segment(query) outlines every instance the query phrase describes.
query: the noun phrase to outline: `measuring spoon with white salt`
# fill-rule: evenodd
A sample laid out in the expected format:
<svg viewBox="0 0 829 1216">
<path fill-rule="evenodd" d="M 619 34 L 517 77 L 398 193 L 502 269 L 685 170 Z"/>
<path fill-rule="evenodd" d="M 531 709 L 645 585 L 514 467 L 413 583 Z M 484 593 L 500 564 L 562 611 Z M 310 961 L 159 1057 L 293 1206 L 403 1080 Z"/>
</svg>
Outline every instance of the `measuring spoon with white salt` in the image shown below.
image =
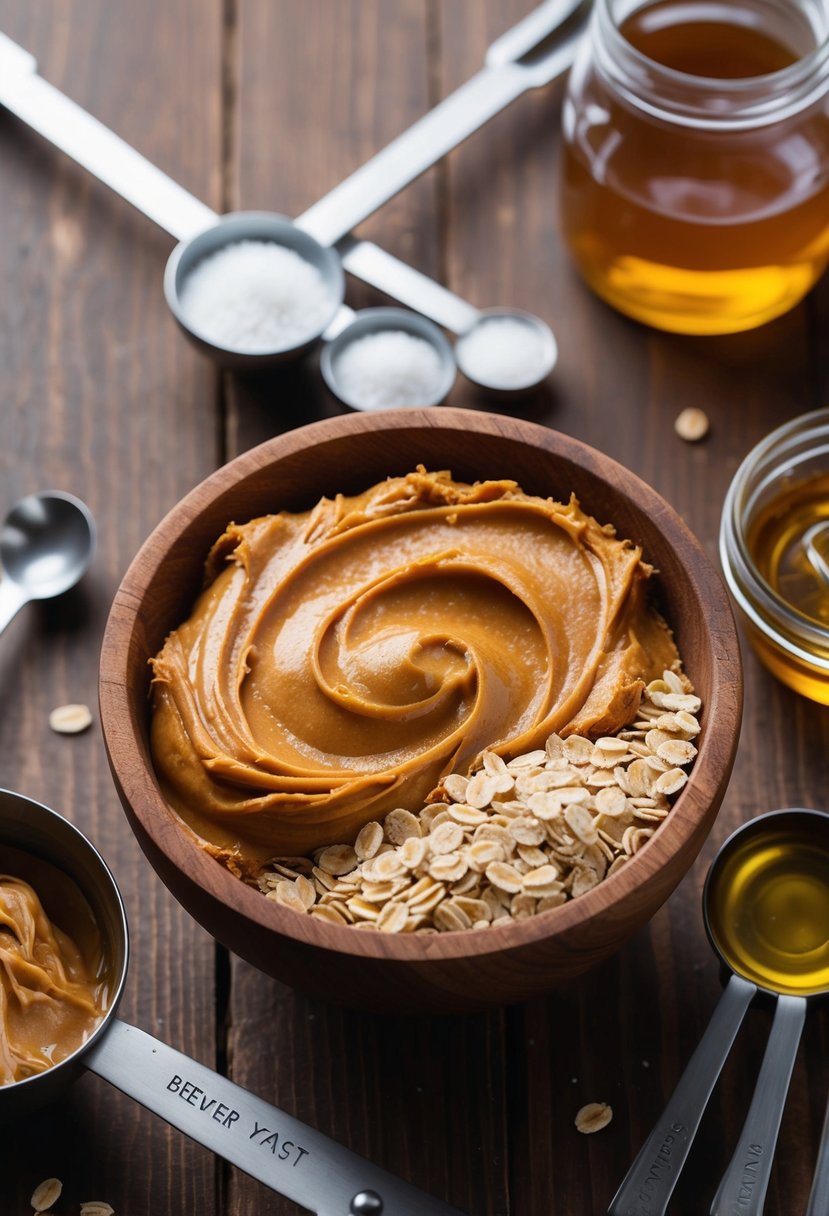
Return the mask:
<svg viewBox="0 0 829 1216">
<path fill-rule="evenodd" d="M 167 300 L 182 329 L 202 350 L 224 366 L 252 368 L 297 357 L 323 335 L 332 336 L 342 328 L 344 317 L 338 316 L 344 293 L 342 262 L 332 246 L 351 229 L 527 89 L 544 85 L 569 67 L 586 25 L 591 0 L 547 0 L 489 47 L 484 68 L 294 222 L 272 213 L 241 213 L 220 218 L 104 126 L 37 75 L 35 58 L 0 33 L 0 103 L 76 160 L 179 240 L 164 277 Z M 215 294 L 207 290 L 207 311 L 192 321 L 185 293 L 188 275 L 198 269 L 207 274 L 211 258 L 230 255 L 234 264 L 240 251 L 245 265 L 231 264 L 233 288 L 247 285 L 254 301 L 229 345 L 224 333 L 208 332 L 205 316 L 217 319 Z M 257 270 L 258 254 L 272 255 L 271 244 L 301 260 L 281 258 L 282 286 L 288 285 L 289 325 L 274 336 L 262 323 L 262 308 L 255 310 L 256 295 L 271 278 Z M 383 254 L 374 276 L 375 285 L 396 296 L 396 273 L 410 268 Z M 345 264 L 350 272 L 360 275 L 361 259 L 373 249 L 360 241 L 352 246 Z M 264 311 L 273 310 L 271 295 L 265 295 Z M 291 290 L 299 290 L 299 302 L 291 298 Z M 429 312 L 425 291 L 421 305 Z"/>
<path fill-rule="evenodd" d="M 393 278 L 395 297 L 410 308 L 424 315 L 456 336 L 455 357 L 462 373 L 475 385 L 503 398 L 520 395 L 538 386 L 555 366 L 558 352 L 555 338 L 549 326 L 532 313 L 505 307 L 480 310 L 422 273 L 399 262 L 376 245 L 346 236 L 337 245 L 345 269 L 351 271 L 354 258 L 358 260 L 360 276 L 363 281 L 384 291 Z M 323 353 L 322 368 L 324 377 L 336 354 Z M 334 392 L 338 389 L 326 378 Z M 326 338 L 337 337 L 329 331 Z"/>
</svg>

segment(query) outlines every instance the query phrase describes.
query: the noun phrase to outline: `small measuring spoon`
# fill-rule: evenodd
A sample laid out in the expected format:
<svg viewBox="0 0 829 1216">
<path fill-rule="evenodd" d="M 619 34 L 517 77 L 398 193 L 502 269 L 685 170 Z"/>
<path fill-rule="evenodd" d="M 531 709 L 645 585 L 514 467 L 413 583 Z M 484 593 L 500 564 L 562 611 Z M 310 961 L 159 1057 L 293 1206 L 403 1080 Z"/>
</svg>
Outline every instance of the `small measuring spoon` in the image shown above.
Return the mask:
<svg viewBox="0 0 829 1216">
<path fill-rule="evenodd" d="M 829 991 L 829 814 L 793 807 L 759 816 L 736 830 L 722 845 L 710 867 L 703 894 L 703 913 L 709 940 L 731 976 L 708 1026 L 665 1109 L 610 1204 L 607 1216 L 664 1216 L 709 1099 L 751 1000 L 760 989 L 777 997 L 775 1016 L 752 1103 L 738 1144 L 711 1208 L 712 1216 L 736 1211 L 755 1216 L 762 1211 L 780 1120 L 805 1013 L 807 997 Z"/>
<path fill-rule="evenodd" d="M 51 598 L 67 591 L 78 582 L 88 567 L 94 553 L 96 534 L 94 519 L 87 506 L 75 496 L 58 491 L 46 491 L 24 497 L 13 506 L 0 528 L 0 564 L 4 573 L 0 585 L 0 633 L 4 630 L 20 609 L 31 600 Z"/>
<path fill-rule="evenodd" d="M 57 1065 L 0 1089 L 0 1123 L 15 1120 L 57 1097 L 85 1066 L 195 1140 L 304 1209 L 325 1216 L 463 1216 L 456 1209 L 372 1163 L 224 1077 L 114 1016 L 125 986 L 129 953 L 128 925 L 121 894 L 105 862 L 82 833 L 54 811 L 12 791 L 0 790 L 0 843 L 50 863 L 71 878 L 85 896 L 104 942 L 109 970 L 111 1000 L 108 1011 L 84 1045 Z"/>
<path fill-rule="evenodd" d="M 387 293 L 457 336 L 455 355 L 459 369 L 469 381 L 488 392 L 507 398 L 526 393 L 537 387 L 553 370 L 559 353 L 551 327 L 532 313 L 503 307 L 480 310 L 424 274 L 399 262 L 376 245 L 346 236 L 337 245 L 345 269 L 351 273 L 356 265 L 359 276 L 363 281 Z M 525 327 L 534 347 L 534 359 L 505 382 L 481 369 L 475 359 L 474 338 L 486 334 L 488 326 L 502 320 Z M 341 330 L 355 314 L 333 327 L 323 336 L 328 339 Z M 348 310 L 343 306 L 337 319 Z"/>
<path fill-rule="evenodd" d="M 527 89 L 543 86 L 570 67 L 585 28 L 591 0 L 546 0 L 488 47 L 484 68 L 296 220 L 295 227 L 318 245 L 309 259 L 316 267 L 326 261 L 324 251 Z M 171 257 L 192 267 L 198 260 L 239 239 L 233 228 L 108 129 L 37 75 L 35 58 L 0 33 L 0 102 L 183 243 Z M 180 325 L 201 349 L 222 365 L 254 368 L 300 355 L 325 332 L 327 322 L 297 341 L 265 352 L 230 349 L 193 330 L 177 296 L 183 279 L 177 272 L 168 278 L 167 298 Z M 380 271 L 383 290 L 395 296 L 396 265 L 405 273 L 409 268 L 386 255 Z M 362 241 L 352 249 L 349 271 L 360 275 Z M 284 234 L 280 242 L 295 250 L 299 235 Z M 332 295 L 332 315 L 343 300 L 343 289 Z"/>
<path fill-rule="evenodd" d="M 452 349 L 440 329 L 425 317 L 398 308 L 368 308 L 355 313 L 346 321 L 345 328 L 324 345 L 320 361 L 321 374 L 330 391 L 344 404 L 354 409 L 364 410 L 413 406 L 428 406 L 440 404 L 449 393 L 456 379 L 456 365 Z M 433 389 L 424 400 L 414 400 L 403 403 L 386 400 L 375 405 L 349 392 L 341 377 L 339 368 L 340 360 L 345 351 L 353 342 L 384 333 L 402 333 L 427 342 L 436 355 L 435 377 Z"/>
</svg>

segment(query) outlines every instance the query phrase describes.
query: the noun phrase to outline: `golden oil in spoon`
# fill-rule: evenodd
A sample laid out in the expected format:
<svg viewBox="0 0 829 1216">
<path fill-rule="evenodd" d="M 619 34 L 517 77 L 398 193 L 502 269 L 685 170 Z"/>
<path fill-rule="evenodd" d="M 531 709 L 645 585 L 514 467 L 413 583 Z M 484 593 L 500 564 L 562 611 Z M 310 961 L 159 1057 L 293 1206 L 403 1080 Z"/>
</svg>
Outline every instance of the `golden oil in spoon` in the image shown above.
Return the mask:
<svg viewBox="0 0 829 1216">
<path fill-rule="evenodd" d="M 736 973 L 774 993 L 806 996 L 829 990 L 829 840 L 826 827 L 829 817 L 816 813 L 793 816 L 787 824 L 778 822 L 743 834 L 743 839 L 736 840 L 711 875 L 707 895 L 707 926 L 717 949 Z"/>
</svg>

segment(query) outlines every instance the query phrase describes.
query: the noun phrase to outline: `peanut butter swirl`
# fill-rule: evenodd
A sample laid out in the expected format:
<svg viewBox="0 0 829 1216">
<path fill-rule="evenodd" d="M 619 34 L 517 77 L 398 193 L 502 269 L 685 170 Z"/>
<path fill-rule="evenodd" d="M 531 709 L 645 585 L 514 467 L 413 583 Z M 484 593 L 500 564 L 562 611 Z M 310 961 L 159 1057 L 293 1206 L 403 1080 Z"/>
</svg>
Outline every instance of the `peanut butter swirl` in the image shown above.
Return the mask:
<svg viewBox="0 0 829 1216">
<path fill-rule="evenodd" d="M 207 558 L 207 586 L 188 621 L 170 634 L 155 661 L 152 747 L 155 764 L 173 806 L 207 846 L 239 871 L 269 855 L 306 852 L 320 845 L 353 840 L 362 825 L 396 806 L 418 806 L 449 772 L 465 771 L 486 747 L 508 757 L 542 745 L 550 733 L 610 734 L 634 716 L 644 684 L 679 663 L 670 631 L 646 599 L 650 571 L 638 548 L 569 503 L 526 495 L 513 481 L 486 481 L 470 485 L 422 470 L 388 480 L 355 497 L 324 499 L 308 513 L 278 513 L 228 527 Z"/>
<path fill-rule="evenodd" d="M 40 1073 L 60 1062 L 82 1045 L 105 1014 L 105 993 L 100 948 L 88 959 L 75 941 L 50 921 L 33 887 L 18 877 L 0 874 L 0 1085 L 6 1085 Z M 84 925 L 85 934 L 90 935 L 90 925 Z"/>
</svg>

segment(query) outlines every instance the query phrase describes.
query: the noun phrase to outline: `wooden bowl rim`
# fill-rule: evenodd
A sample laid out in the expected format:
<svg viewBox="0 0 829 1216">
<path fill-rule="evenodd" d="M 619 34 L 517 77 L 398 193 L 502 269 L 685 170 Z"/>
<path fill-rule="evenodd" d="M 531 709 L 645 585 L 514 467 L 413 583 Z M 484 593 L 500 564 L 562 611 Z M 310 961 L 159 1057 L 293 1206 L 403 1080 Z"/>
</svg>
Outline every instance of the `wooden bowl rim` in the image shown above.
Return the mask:
<svg viewBox="0 0 829 1216">
<path fill-rule="evenodd" d="M 340 954 L 413 963 L 501 954 L 550 937 L 569 934 L 654 876 L 702 827 L 713 798 L 700 787 L 721 792 L 727 782 L 737 745 L 742 708 L 742 670 L 735 621 L 723 583 L 695 536 L 666 500 L 625 466 L 579 440 L 532 422 L 473 410 L 438 407 L 346 415 L 313 423 L 275 437 L 239 455 L 203 480 L 172 508 L 151 533 L 128 568 L 113 601 L 102 643 L 99 689 L 102 730 L 109 763 L 119 792 L 149 839 L 181 875 L 237 914 L 294 941 Z M 238 879 L 203 851 L 168 806 L 140 751 L 141 730 L 127 681 L 128 641 L 135 631 L 147 585 L 153 582 L 173 542 L 215 500 L 276 461 L 349 434 L 433 428 L 502 437 L 553 452 L 607 483 L 638 512 L 658 517 L 660 531 L 680 559 L 690 586 L 707 620 L 718 618 L 718 635 L 706 632 L 712 652 L 711 693 L 704 706 L 705 721 L 716 723 L 725 736 L 712 747 L 710 731 L 705 731 L 688 783 L 657 832 L 622 869 L 590 891 L 546 913 L 479 931 L 468 930 L 426 937 L 357 932 L 352 927 L 330 925 L 280 906 Z"/>
</svg>

